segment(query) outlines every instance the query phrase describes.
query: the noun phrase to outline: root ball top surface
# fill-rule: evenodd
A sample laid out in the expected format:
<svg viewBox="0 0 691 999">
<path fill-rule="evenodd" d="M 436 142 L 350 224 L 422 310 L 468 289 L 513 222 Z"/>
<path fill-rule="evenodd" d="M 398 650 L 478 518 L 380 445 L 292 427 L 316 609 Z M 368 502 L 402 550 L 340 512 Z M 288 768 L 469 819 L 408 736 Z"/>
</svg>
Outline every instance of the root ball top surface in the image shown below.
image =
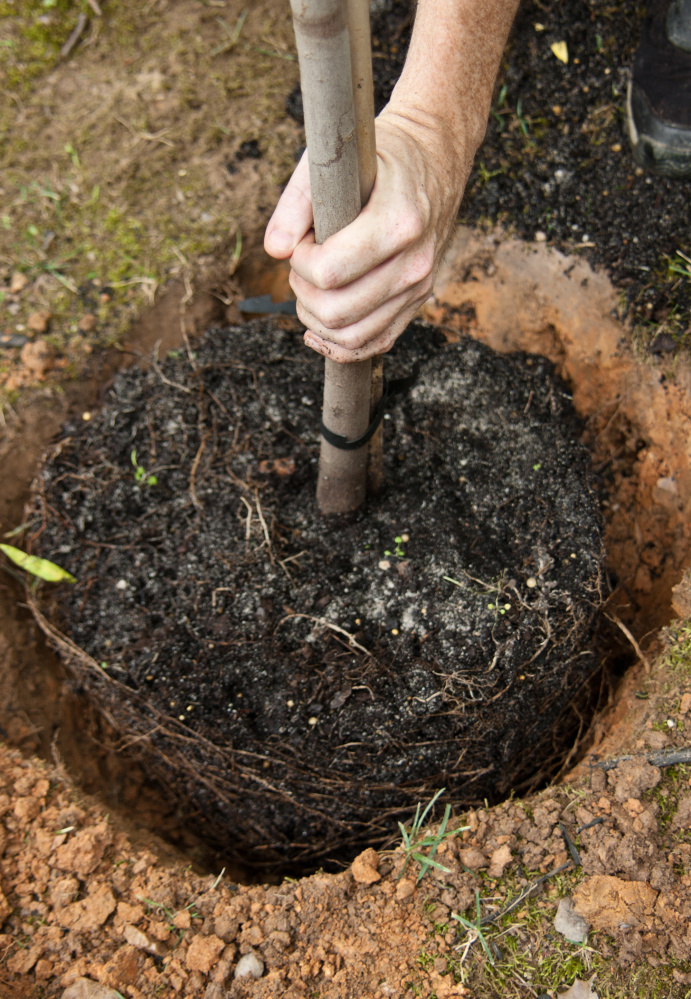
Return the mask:
<svg viewBox="0 0 691 999">
<path fill-rule="evenodd" d="M 209 332 L 196 344 L 193 364 L 182 355 L 119 375 L 101 414 L 81 426 L 69 427 L 44 466 L 39 499 L 47 520 L 39 551 L 73 573 L 78 583 L 61 589 L 50 613 L 78 649 L 62 647 L 92 696 L 127 734 L 139 736 L 155 774 L 195 808 L 209 838 L 260 862 L 304 861 L 385 837 L 395 826 L 393 818 L 441 788 L 455 804 L 497 796 L 539 768 L 572 695 L 597 665 L 588 644 L 599 605 L 603 556 L 597 506 L 567 389 L 541 357 L 498 355 L 470 339 L 447 345 L 433 328 L 418 326 L 385 362 L 391 378 L 421 366 L 416 386 L 393 403 L 385 421 L 385 491 L 350 523 L 336 526 L 319 518 L 315 502 L 322 361 L 304 349 L 298 334 L 263 322 Z"/>
</svg>

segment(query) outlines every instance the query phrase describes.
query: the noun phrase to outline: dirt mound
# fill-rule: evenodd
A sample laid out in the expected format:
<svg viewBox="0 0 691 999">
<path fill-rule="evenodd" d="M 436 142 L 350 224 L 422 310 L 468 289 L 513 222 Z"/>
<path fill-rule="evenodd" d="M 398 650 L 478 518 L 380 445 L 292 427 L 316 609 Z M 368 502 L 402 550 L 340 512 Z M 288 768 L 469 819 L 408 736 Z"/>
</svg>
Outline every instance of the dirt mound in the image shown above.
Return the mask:
<svg viewBox="0 0 691 999">
<path fill-rule="evenodd" d="M 94 419 L 69 428 L 42 471 L 40 552 L 73 572 L 78 584 L 61 589 L 57 619 L 86 657 L 66 648 L 86 687 L 121 729 L 149 746 L 158 775 L 200 811 L 206 837 L 261 861 L 308 860 L 389 835 L 391 812 L 410 809 L 441 786 L 456 805 L 498 796 L 532 776 L 554 751 L 554 726 L 598 663 L 588 643 L 601 597 L 602 548 L 597 507 L 568 394 L 547 361 L 522 355 L 505 358 L 468 339 L 451 346 L 431 327 L 421 327 L 391 363 L 392 374 L 420 366 L 419 382 L 389 413 L 385 495 L 337 533 L 316 515 L 312 491 L 317 451 L 321 361 L 306 354 L 296 333 L 263 323 L 209 333 L 195 345 L 195 354 L 120 375 L 104 410 Z"/>
</svg>

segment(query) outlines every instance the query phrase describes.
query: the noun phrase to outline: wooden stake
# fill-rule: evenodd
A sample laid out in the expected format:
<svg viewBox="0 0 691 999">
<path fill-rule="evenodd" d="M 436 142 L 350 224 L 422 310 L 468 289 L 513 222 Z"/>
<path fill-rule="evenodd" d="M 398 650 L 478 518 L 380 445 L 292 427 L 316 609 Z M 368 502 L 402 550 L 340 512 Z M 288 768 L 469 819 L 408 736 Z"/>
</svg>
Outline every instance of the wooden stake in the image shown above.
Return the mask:
<svg viewBox="0 0 691 999">
<path fill-rule="evenodd" d="M 369 8 L 369 0 L 347 0 L 348 20 L 356 129 L 361 208 L 366 205 L 375 181 L 377 168 L 372 65 Z M 378 496 L 381 490 L 383 470 L 383 427 L 381 423 L 369 443 L 367 473 L 367 495 Z M 373 419 L 383 394 L 383 356 L 372 358 L 370 405 L 370 423 Z"/>
<path fill-rule="evenodd" d="M 356 138 L 361 209 L 366 205 L 374 185 L 377 169 L 372 62 L 369 11 L 369 0 L 346 0 L 347 8 L 351 63 L 352 84 L 356 131 Z"/>
<path fill-rule="evenodd" d="M 357 218 L 361 206 L 347 13 L 345 0 L 291 0 L 301 78 L 316 240 L 319 244 Z M 333 432 L 352 440 L 363 434 L 369 423 L 371 364 L 369 360 L 343 365 L 325 359 L 323 422 Z M 352 513 L 364 502 L 366 491 L 367 446 L 352 450 L 338 449 L 322 438 L 317 491 L 317 502 L 321 513 L 327 515 Z"/>
</svg>

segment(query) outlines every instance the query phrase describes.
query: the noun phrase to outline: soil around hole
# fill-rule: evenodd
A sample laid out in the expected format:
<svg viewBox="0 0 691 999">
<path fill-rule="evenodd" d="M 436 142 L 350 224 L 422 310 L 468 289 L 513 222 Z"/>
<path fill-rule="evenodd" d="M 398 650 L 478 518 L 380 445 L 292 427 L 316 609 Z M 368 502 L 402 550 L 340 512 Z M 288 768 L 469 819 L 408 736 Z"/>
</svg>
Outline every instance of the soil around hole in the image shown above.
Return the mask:
<svg viewBox="0 0 691 999">
<path fill-rule="evenodd" d="M 317 457 L 321 361 L 307 354 L 294 330 L 262 322 L 208 333 L 196 343 L 194 357 L 179 356 L 119 375 L 103 411 L 91 421 L 69 426 L 42 469 L 38 502 L 42 520 L 37 551 L 71 571 L 78 583 L 62 589 L 50 614 L 70 638 L 61 645 L 82 683 L 122 732 L 145 744 L 157 777 L 197 809 L 206 839 L 259 863 L 306 863 L 389 835 L 392 813 L 403 813 L 441 787 L 456 805 L 500 796 L 531 775 L 554 750 L 555 729 L 573 697 L 598 664 L 589 642 L 601 598 L 603 550 L 597 504 L 569 395 L 545 359 L 523 355 L 503 357 L 467 338 L 449 345 L 434 328 L 417 325 L 389 364 L 392 376 L 420 364 L 419 382 L 389 413 L 384 495 L 338 532 L 317 516 L 313 496 Z"/>
</svg>

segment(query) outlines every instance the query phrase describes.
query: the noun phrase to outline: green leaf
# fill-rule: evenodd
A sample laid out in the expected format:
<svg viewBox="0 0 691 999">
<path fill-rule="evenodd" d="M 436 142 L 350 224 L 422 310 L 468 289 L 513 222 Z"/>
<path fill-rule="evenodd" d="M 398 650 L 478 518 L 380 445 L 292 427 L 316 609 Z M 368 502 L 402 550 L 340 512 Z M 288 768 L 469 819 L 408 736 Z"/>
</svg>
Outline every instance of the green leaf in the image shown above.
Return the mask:
<svg viewBox="0 0 691 999">
<path fill-rule="evenodd" d="M 0 549 L 12 562 L 31 574 L 45 581 L 52 582 L 66 581 L 74 583 L 76 579 L 69 572 L 52 562 L 26 553 L 10 545 L 0 544 Z"/>
</svg>

